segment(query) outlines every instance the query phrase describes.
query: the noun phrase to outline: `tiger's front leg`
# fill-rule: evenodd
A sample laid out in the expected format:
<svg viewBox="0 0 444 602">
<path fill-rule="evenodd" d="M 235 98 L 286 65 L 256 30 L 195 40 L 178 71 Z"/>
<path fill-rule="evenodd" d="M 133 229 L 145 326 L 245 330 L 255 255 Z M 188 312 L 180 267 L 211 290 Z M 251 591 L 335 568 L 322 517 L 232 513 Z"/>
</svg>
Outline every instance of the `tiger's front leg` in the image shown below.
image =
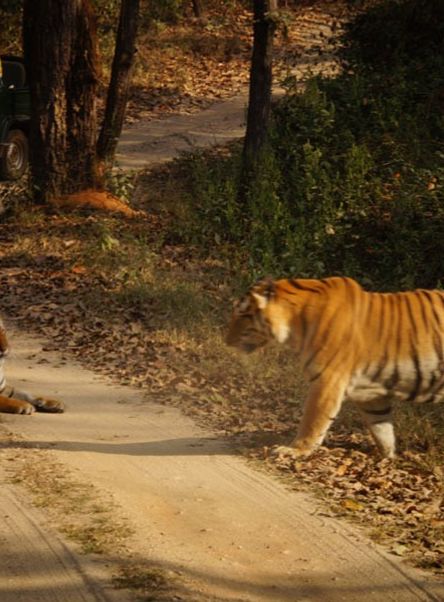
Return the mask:
<svg viewBox="0 0 444 602">
<path fill-rule="evenodd" d="M 273 455 L 280 456 L 289 456 L 296 458 L 309 456 L 323 441 L 332 423 L 336 417 L 341 407 L 345 392 L 346 384 L 339 382 L 332 375 L 330 378 L 321 375 L 312 385 L 309 390 L 307 398 L 304 405 L 303 413 L 296 438 L 291 442 L 290 446 L 276 446 L 273 450 Z"/>
<path fill-rule="evenodd" d="M 34 413 L 35 409 L 33 405 L 27 401 L 8 397 L 0 394 L 0 412 L 8 413 L 21 414 L 25 414 L 29 415 Z"/>
<path fill-rule="evenodd" d="M 14 390 L 13 396 L 17 399 L 25 401 L 32 405 L 38 412 L 55 413 L 60 413 L 64 412 L 64 403 L 61 401 L 56 399 L 48 398 L 41 396 L 34 396 L 26 392 Z"/>
<path fill-rule="evenodd" d="M 4 385 L 2 393 L 0 396 L 0 412 L 27 414 L 31 414 L 35 411 L 51 413 L 60 413 L 64 412 L 64 403 L 60 400 L 48 398 L 40 396 L 35 396 L 23 391 L 18 390 L 8 385 Z"/>
</svg>

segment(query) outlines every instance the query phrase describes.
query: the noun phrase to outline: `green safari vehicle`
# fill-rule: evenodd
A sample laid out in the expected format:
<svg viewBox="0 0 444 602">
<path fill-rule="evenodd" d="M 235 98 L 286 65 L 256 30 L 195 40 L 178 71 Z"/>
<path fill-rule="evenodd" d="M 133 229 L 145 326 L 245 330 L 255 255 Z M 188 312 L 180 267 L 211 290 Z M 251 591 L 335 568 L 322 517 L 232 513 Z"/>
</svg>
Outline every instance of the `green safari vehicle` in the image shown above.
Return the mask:
<svg viewBox="0 0 444 602">
<path fill-rule="evenodd" d="M 30 94 L 23 60 L 17 57 L 4 55 L 0 57 L 0 177 L 4 179 L 19 179 L 27 169 L 29 150 L 28 140 L 30 116 Z"/>
</svg>

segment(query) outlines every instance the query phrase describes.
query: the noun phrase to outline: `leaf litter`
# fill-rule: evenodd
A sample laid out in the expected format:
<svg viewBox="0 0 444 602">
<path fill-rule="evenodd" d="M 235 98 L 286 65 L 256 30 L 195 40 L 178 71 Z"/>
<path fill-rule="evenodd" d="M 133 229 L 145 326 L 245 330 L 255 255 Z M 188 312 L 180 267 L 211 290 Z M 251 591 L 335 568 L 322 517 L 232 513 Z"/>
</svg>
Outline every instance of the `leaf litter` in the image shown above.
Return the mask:
<svg viewBox="0 0 444 602">
<path fill-rule="evenodd" d="M 350 423 L 350 408 L 345 409 L 325 444 L 307 460 L 271 459 L 268 453 L 272 445 L 283 443 L 295 432 L 304 390 L 298 384 L 295 358 L 283 350 L 274 350 L 250 364 L 218 346 L 212 350 L 211 336 L 220 339 L 220 327 L 226 317 L 226 283 L 231 276 L 228 269 L 217 268 L 218 280 L 205 261 L 168 244 L 159 249 L 159 261 L 176 281 L 196 271 L 213 306 L 219 306 L 218 326 L 199 336 L 186 336 L 168 328 L 174 320 L 174 308 L 161 307 L 156 300 L 154 291 L 142 301 L 123 295 L 126 284 L 113 280 L 113 270 L 85 265 L 81 268 L 78 244 L 63 245 L 63 240 L 78 240 L 86 246 L 90 235 L 82 218 L 62 218 L 54 216 L 45 218 L 45 223 L 28 231 L 17 223 L 13 240 L 9 237 L 10 225 L 0 226 L 0 279 L 3 291 L 0 306 L 2 313 L 21 328 L 45 337 L 45 350 L 59 351 L 63 362 L 72 358 L 120 383 L 144 388 L 148 398 L 174 405 L 229 440 L 242 452 L 290 478 L 293 487 L 314 489 L 325 501 L 327 512 L 347 517 L 365 526 L 376 540 L 385 544 L 394 553 L 422 567 L 444 575 L 444 483 L 442 465 L 429 463 L 423 449 L 408 443 L 395 462 L 379 458 L 369 438 L 357 422 Z M 52 252 L 35 256 L 30 252 L 18 252 L 16 238 L 23 235 L 34 240 L 35 248 L 41 248 L 42 237 L 52 237 Z M 135 237 L 140 228 L 158 230 L 158 222 L 146 218 L 142 224 L 113 223 L 118 233 L 130 230 Z M 276 364 L 272 376 L 258 377 L 253 363 Z M 211 284 L 206 280 L 212 272 Z M 88 218 L 91 226 L 95 218 Z"/>
</svg>

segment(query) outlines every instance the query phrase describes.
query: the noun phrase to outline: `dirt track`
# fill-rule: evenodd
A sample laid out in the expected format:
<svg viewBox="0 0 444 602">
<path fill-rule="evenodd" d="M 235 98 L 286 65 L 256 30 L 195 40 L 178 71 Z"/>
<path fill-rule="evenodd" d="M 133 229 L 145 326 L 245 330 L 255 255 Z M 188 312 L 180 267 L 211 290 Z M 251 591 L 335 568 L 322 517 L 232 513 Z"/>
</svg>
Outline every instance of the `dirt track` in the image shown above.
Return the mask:
<svg viewBox="0 0 444 602">
<path fill-rule="evenodd" d="M 123 133 L 118 146 L 116 158 L 118 167 L 125 170 L 145 168 L 152 164 L 157 164 L 170 160 L 180 153 L 217 144 L 224 144 L 231 140 L 243 137 L 245 128 L 245 113 L 248 100 L 248 96 L 246 92 L 226 101 L 216 103 L 203 111 L 188 115 L 174 115 L 164 119 L 157 119 L 139 123 L 126 129 Z"/>
<path fill-rule="evenodd" d="M 15 352 L 9 364 L 9 374 L 16 384 L 64 398 L 69 408 L 65 415 L 6 416 L 2 427 L 23 437 L 14 447 L 2 451 L 3 460 L 16 458 L 36 469 L 46 457 L 59 462 L 85 482 L 112 496 L 117 510 L 136 530 L 128 542 L 131 559 L 139 565 L 164 567 L 174 579 L 174 585 L 168 596 L 153 600 L 288 602 L 356 600 L 406 602 L 444 599 L 444 585 L 408 567 L 367 540 L 359 531 L 326 515 L 319 503 L 308 496 L 287 490 L 285 486 L 248 465 L 225 444 L 200 429 L 176 410 L 145 401 L 139 390 L 113 386 L 77 365 L 61 365 L 59 356 L 41 351 L 41 344 L 13 332 Z M 3 483 L 0 539 L 2 551 L 0 597 L 3 602 L 126 600 L 126 593 L 109 588 L 109 577 L 116 564 L 116 558 L 105 558 L 106 564 L 76 554 L 72 543 L 66 544 L 49 524 L 46 514 L 31 507 L 21 486 Z"/>
</svg>

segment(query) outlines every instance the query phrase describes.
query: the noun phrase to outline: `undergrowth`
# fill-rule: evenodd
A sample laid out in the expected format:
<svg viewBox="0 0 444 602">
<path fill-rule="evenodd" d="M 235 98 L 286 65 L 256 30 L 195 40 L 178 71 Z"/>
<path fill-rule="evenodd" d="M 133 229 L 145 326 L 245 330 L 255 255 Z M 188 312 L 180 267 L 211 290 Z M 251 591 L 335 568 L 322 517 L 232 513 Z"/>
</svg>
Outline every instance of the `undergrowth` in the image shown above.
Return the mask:
<svg viewBox="0 0 444 602">
<path fill-rule="evenodd" d="M 443 227 L 444 127 L 444 60 L 442 50 L 444 35 L 443 21 L 436 18 L 442 9 L 438 2 L 427 3 L 428 10 L 421 11 L 422 4 L 404 0 L 384 3 L 358 19 L 350 28 L 348 47 L 343 55 L 345 69 L 342 75 L 334 79 L 317 78 L 309 82 L 302 93 L 296 92 L 295 83 L 287 79 L 287 96 L 275 107 L 268 145 L 244 205 L 240 205 L 237 198 L 240 158 L 240 149 L 235 146 L 229 156 L 196 155 L 189 160 L 191 192 L 181 212 L 184 218 L 177 228 L 178 235 L 205 248 L 230 246 L 231 262 L 235 253 L 242 263 L 247 259 L 250 273 L 294 274 L 317 277 L 334 274 L 346 274 L 357 278 L 368 287 L 387 290 L 439 286 L 442 278 Z M 411 19 L 415 21 L 415 36 L 412 40 Z"/>
</svg>

